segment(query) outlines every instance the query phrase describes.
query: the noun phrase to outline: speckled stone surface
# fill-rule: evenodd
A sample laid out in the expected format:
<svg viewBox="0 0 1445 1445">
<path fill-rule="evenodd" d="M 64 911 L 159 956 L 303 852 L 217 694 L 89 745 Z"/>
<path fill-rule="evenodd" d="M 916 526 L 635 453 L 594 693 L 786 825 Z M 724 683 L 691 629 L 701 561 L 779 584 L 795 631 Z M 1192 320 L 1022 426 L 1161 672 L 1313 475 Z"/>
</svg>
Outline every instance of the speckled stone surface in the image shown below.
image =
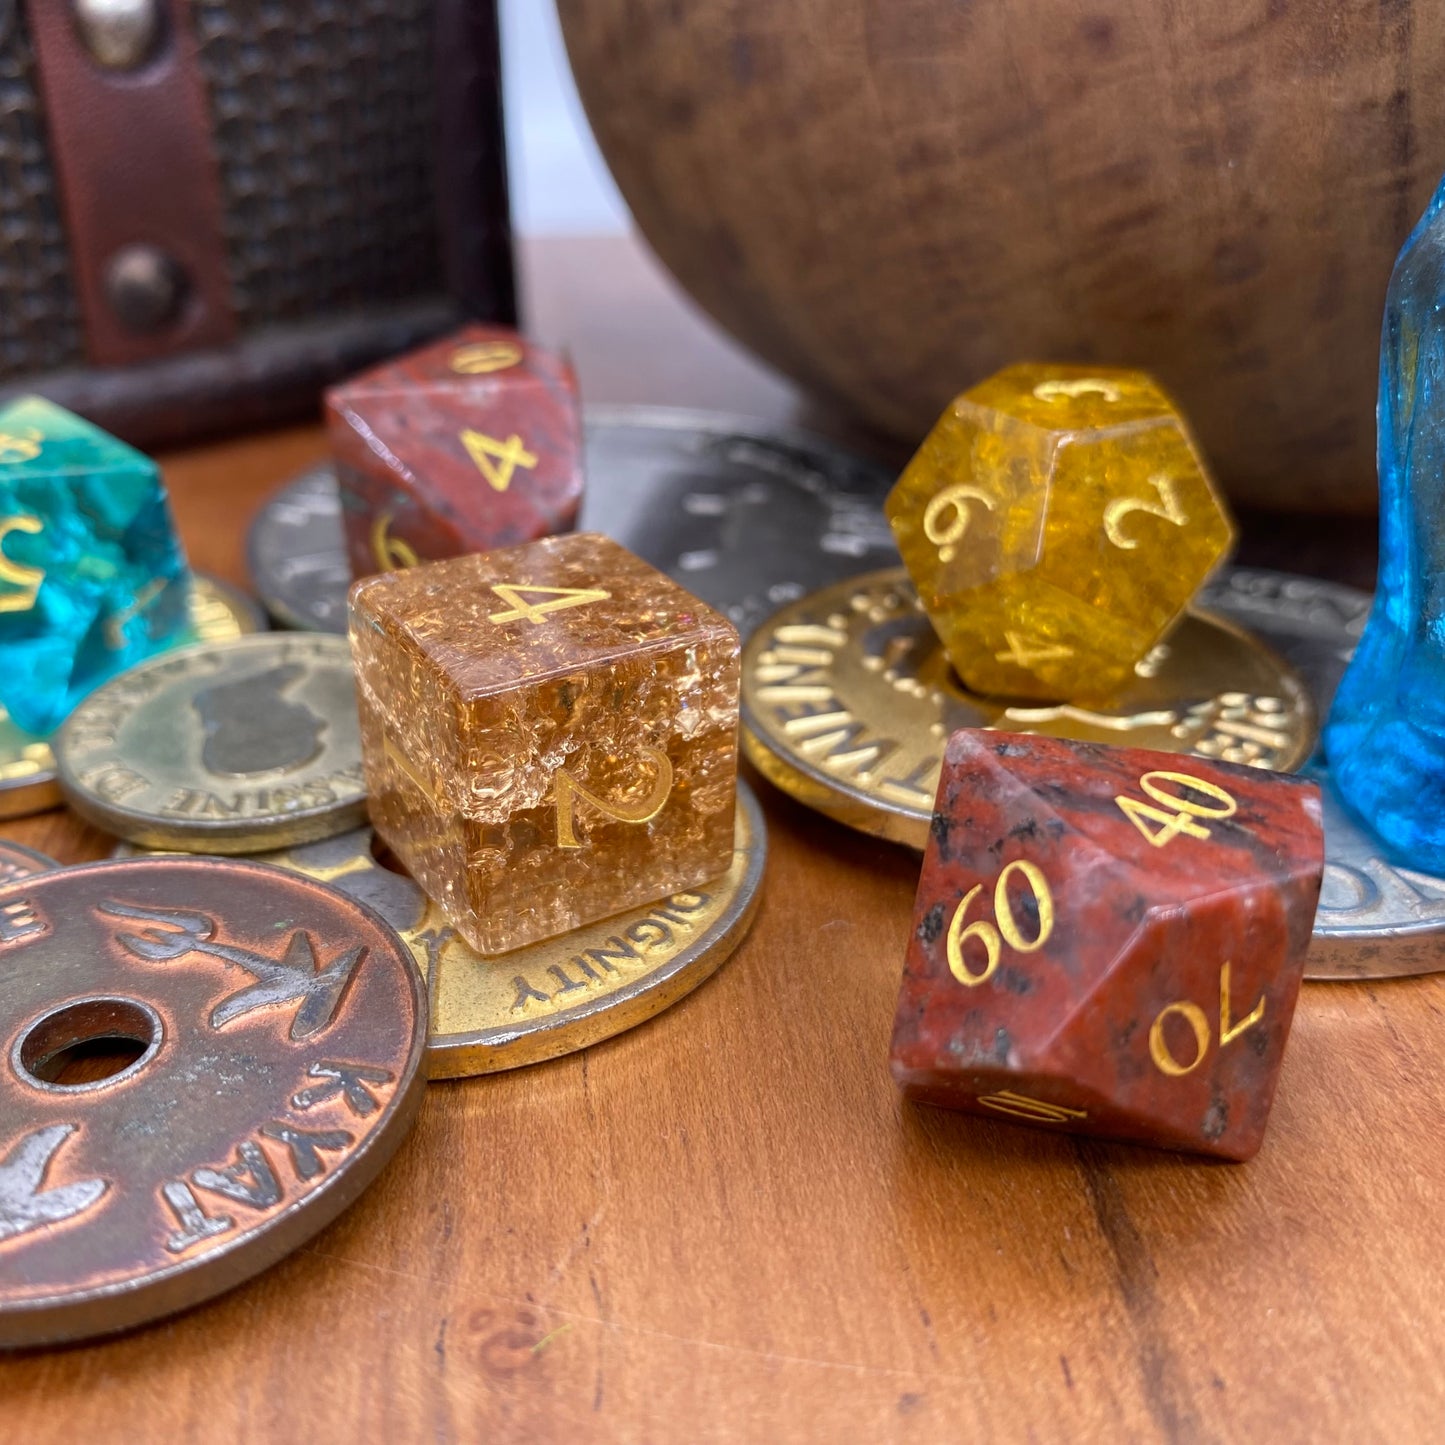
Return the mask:
<svg viewBox="0 0 1445 1445">
<path fill-rule="evenodd" d="M 507 546 L 572 529 L 583 491 L 582 426 L 575 376 L 568 360 L 503 328 L 474 325 L 333 387 L 327 395 L 327 417 L 337 468 L 349 560 L 355 577 L 426 561 Z"/>
<path fill-rule="evenodd" d="M 351 622 L 366 773 L 375 828 L 467 942 L 483 953 L 501 953 L 703 882 L 725 871 L 733 857 L 740 641 L 729 621 L 608 538 L 578 534 L 363 579 L 351 589 Z"/>
<path fill-rule="evenodd" d="M 890 1053 L 895 1079 L 913 1099 L 1034 1124 L 1247 1160 L 1262 1142 L 1308 949 L 1323 867 L 1320 798 L 1314 783 L 1192 757 L 966 729 L 950 738 L 917 897 Z"/>
</svg>

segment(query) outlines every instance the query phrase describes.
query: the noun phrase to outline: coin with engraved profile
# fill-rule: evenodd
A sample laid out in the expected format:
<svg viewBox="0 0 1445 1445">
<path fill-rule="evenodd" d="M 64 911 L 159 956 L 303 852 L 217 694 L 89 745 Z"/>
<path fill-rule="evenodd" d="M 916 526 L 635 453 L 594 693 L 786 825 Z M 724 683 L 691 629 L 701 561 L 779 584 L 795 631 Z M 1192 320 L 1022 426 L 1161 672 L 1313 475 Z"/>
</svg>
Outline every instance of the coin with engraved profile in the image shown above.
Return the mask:
<svg viewBox="0 0 1445 1445">
<path fill-rule="evenodd" d="M 95 826 L 148 846 L 225 854 L 252 853 L 326 837 L 361 825 L 367 814 L 350 650 L 345 639 L 322 634 L 269 634 L 192 647 L 150 660 L 103 685 L 76 709 L 54 740 L 61 786 L 71 807 Z"/>
<path fill-rule="evenodd" d="M 1110 701 L 1087 706 L 1013 701 L 970 694 L 958 681 L 903 569 L 891 568 L 827 587 L 779 611 L 753 634 L 744 651 L 742 681 L 742 748 L 764 777 L 799 800 L 859 830 L 922 848 L 927 836 L 946 738 L 958 728 L 981 727 L 1177 752 L 1283 771 L 1297 770 L 1310 754 L 1317 733 L 1316 712 L 1305 684 L 1286 663 L 1236 625 L 1204 611 L 1192 612 L 1136 667 L 1133 684 Z"/>
<path fill-rule="evenodd" d="M 63 800 L 56 777 L 54 754 L 49 741 L 24 731 L 0 708 L 0 819 L 24 816 L 60 806 Z M 264 631 L 267 622 L 255 603 L 236 587 L 201 574 L 192 574 L 190 599 L 191 623 L 176 639 L 176 647 Z"/>
<path fill-rule="evenodd" d="M 424 986 L 409 952 L 382 918 L 350 896 L 293 873 L 235 859 L 154 858 L 83 865 L 34 876 L 0 887 L 0 1041 L 0 1346 L 52 1343 L 112 1332 L 194 1305 L 249 1278 L 297 1247 L 356 1199 L 403 1140 L 420 1104 L 427 1013 Z"/>
<path fill-rule="evenodd" d="M 1350 816 L 1333 789 L 1325 760 L 1317 754 L 1303 770 L 1321 785 L 1326 857 L 1322 888 L 1305 975 L 1309 979 L 1359 979 L 1404 976 L 1445 970 L 1445 880 L 1385 856 L 1380 844 Z M 1253 628 L 1305 676 L 1322 714 L 1326 712 L 1368 617 L 1372 598 L 1362 591 L 1328 582 L 1261 569 L 1234 568 L 1222 575 L 1202 596 L 1207 605 Z"/>
<path fill-rule="evenodd" d="M 427 981 L 431 1018 L 426 1068 L 432 1079 L 473 1076 L 532 1064 L 583 1049 L 655 1017 L 708 979 L 743 941 L 760 901 L 766 850 L 765 824 L 752 790 L 739 781 L 734 859 L 727 872 L 715 880 L 555 938 L 491 958 L 476 954 L 448 925 L 414 881 L 378 862 L 371 829 L 263 855 L 256 859 L 296 872 L 354 896 L 385 918 L 406 942 Z M 137 856 L 138 850 L 121 843 L 116 857 Z"/>
</svg>

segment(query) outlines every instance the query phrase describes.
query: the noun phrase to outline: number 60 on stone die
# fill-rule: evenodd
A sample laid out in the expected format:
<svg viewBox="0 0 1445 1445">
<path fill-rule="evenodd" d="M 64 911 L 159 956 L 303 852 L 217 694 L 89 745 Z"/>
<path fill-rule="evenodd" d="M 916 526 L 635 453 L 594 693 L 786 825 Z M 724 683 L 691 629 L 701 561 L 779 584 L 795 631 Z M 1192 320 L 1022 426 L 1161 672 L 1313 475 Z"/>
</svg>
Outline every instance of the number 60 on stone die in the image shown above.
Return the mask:
<svg viewBox="0 0 1445 1445">
<path fill-rule="evenodd" d="M 994 1117 L 1247 1160 L 1260 1147 L 1308 951 L 1324 865 L 1320 795 L 1314 784 L 1266 771 L 1179 755 L 965 729 L 949 740 L 920 882 L 891 1046 L 893 1074 L 909 1097 Z"/>
</svg>

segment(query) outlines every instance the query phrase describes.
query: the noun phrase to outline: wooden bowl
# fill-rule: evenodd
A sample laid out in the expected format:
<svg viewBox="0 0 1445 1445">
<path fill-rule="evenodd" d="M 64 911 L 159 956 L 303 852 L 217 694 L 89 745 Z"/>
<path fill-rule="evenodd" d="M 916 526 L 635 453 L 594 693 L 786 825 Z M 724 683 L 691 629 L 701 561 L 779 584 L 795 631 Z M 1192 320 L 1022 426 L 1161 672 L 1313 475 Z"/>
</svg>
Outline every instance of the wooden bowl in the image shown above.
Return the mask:
<svg viewBox="0 0 1445 1445">
<path fill-rule="evenodd" d="M 597 137 L 643 233 L 693 297 L 745 344 L 808 387 L 911 443 L 921 437 L 953 394 L 1014 359 L 1090 360 L 1150 368 L 1176 393 L 1233 497 L 1262 508 L 1363 512 L 1375 506 L 1374 409 L 1380 314 L 1392 261 L 1445 165 L 1445 7 L 1408 0 L 1191 0 L 1183 5 L 1100 0 L 558 0 L 575 74 Z"/>
</svg>

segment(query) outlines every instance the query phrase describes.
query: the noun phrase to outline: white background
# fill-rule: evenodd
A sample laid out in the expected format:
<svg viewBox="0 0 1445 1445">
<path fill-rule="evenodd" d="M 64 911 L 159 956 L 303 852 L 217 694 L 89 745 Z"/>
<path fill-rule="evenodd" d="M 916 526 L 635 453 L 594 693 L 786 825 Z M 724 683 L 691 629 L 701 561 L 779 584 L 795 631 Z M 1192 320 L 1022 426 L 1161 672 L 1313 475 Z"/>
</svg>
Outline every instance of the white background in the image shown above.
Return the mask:
<svg viewBox="0 0 1445 1445">
<path fill-rule="evenodd" d="M 514 230 L 526 235 L 619 233 L 628 230 L 628 212 L 592 139 L 571 75 L 553 0 L 499 0 L 502 41 L 504 89 Z"/>
</svg>

